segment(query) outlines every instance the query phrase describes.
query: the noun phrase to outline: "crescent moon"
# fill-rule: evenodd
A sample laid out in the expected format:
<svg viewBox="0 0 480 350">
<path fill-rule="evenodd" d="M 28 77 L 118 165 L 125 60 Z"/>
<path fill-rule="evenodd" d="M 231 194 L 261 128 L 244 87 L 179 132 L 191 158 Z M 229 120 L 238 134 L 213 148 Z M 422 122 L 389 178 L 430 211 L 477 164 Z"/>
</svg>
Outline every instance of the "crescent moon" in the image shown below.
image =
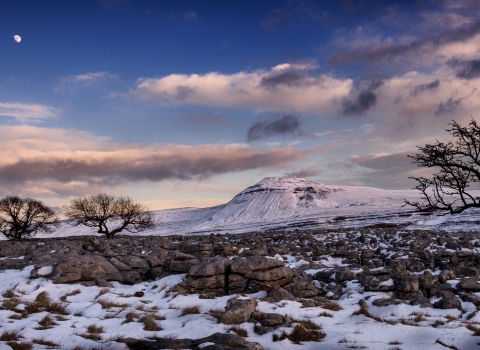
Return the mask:
<svg viewBox="0 0 480 350">
<path fill-rule="evenodd" d="M 13 39 L 14 37 L 14 39 L 17 43 L 21 42 L 21 37 L 18 35 L 14 35 Z"/>
</svg>

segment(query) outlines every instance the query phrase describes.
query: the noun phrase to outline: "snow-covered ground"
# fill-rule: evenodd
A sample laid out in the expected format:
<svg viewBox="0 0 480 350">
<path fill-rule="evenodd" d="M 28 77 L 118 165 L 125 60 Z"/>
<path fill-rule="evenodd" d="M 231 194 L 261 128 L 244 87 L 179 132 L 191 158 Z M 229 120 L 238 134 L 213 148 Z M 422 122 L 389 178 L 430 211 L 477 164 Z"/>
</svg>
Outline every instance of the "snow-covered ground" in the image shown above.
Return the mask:
<svg viewBox="0 0 480 350">
<path fill-rule="evenodd" d="M 47 349 L 38 343 L 48 341 L 65 349 L 81 348 L 114 349 L 126 349 L 125 344 L 115 341 L 121 338 L 169 337 L 198 339 L 219 332 L 229 332 L 230 326 L 219 323 L 209 314 L 209 310 L 223 310 L 228 300 L 236 295 L 220 297 L 213 299 L 199 299 L 199 295 L 168 295 L 168 289 L 183 279 L 184 275 L 169 276 L 155 282 L 146 282 L 131 286 L 114 283 L 112 288 L 86 287 L 81 285 L 53 284 L 48 280 L 41 278 L 33 280 L 28 279 L 32 266 L 21 271 L 9 270 L 0 272 L 0 283 L 1 304 L 18 297 L 17 313 L 4 308 L 0 310 L 0 333 L 14 332 L 21 336 L 20 341 L 33 343 L 35 349 Z M 371 304 L 374 299 L 388 296 L 380 292 L 364 292 L 362 286 L 355 281 L 347 282 L 347 292 L 338 303 L 343 310 L 335 311 L 318 307 L 304 307 L 296 301 L 284 301 L 273 303 L 258 300 L 257 310 L 261 312 L 273 312 L 289 316 L 296 320 L 310 320 L 322 327 L 327 336 L 320 342 L 305 342 L 299 346 L 286 339 L 274 343 L 272 339 L 273 332 L 258 336 L 253 330 L 254 323 L 244 323 L 238 326 L 248 332 L 247 340 L 258 342 L 266 349 L 339 349 L 351 348 L 366 349 L 446 349 L 438 341 L 458 349 L 478 349 L 479 339 L 465 328 L 468 315 L 477 310 L 472 303 L 462 302 L 463 313 L 457 309 L 441 310 L 403 304 L 377 308 Z M 42 329 L 41 322 L 48 312 L 25 313 L 21 318 L 18 310 L 25 309 L 41 292 L 47 292 L 53 301 L 60 301 L 67 311 L 66 315 L 51 314 L 56 324 L 47 329 Z M 143 315 L 156 315 L 156 324 L 163 330 L 153 331 L 144 330 Z M 382 321 L 363 315 L 351 315 L 360 308 L 358 304 L 361 299 L 367 300 L 368 312 Z M 182 309 L 198 305 L 200 313 L 182 315 Z M 108 308 L 102 308 L 101 301 L 109 301 L 115 304 Z M 266 291 L 247 296 L 253 298 L 265 297 Z M 288 332 L 294 328 L 280 328 L 273 333 L 279 334 L 284 330 Z M 0 349 L 10 349 L 6 342 L 0 342 Z M 88 326 L 97 326 L 97 333 L 89 331 Z M 478 314 L 468 322 L 480 322 Z M 129 313 L 134 315 L 131 322 L 126 322 Z M 137 292 L 144 292 L 142 297 L 133 296 Z"/>
<path fill-rule="evenodd" d="M 146 235 L 221 233 L 237 233 L 277 229 L 286 229 L 291 228 L 308 229 L 322 227 L 356 227 L 383 224 L 398 224 L 410 229 L 440 229 L 451 230 L 480 229 L 479 210 L 471 209 L 459 215 L 444 215 L 419 213 L 409 206 L 404 206 L 405 200 L 418 201 L 422 198 L 417 190 L 384 190 L 371 187 L 324 185 L 300 178 L 280 177 L 282 178 L 266 178 L 242 191 L 226 204 L 208 208 L 184 208 L 163 210 L 154 212 L 158 223 L 155 229 L 142 233 Z M 93 234 L 92 229 L 81 227 L 71 227 L 64 224 L 48 237 Z"/>
</svg>

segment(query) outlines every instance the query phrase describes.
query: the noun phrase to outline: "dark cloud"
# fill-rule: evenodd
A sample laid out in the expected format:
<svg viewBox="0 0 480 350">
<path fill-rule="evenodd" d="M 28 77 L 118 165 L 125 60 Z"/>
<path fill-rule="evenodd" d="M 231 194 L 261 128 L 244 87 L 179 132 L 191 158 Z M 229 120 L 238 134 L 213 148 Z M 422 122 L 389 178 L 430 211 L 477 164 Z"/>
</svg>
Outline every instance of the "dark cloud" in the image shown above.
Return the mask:
<svg viewBox="0 0 480 350">
<path fill-rule="evenodd" d="M 263 138 L 268 137 L 279 135 L 284 136 L 290 134 L 298 134 L 300 131 L 300 126 L 301 122 L 297 116 L 291 114 L 287 114 L 277 118 L 264 121 L 260 121 L 256 123 L 249 127 L 247 134 L 247 139 L 249 142 L 259 140 Z"/>
<path fill-rule="evenodd" d="M 285 9 L 279 8 L 272 8 L 267 14 L 265 18 L 260 21 L 260 24 L 262 28 L 273 31 L 277 29 L 281 29 L 289 26 L 292 20 L 293 14 Z"/>
<path fill-rule="evenodd" d="M 177 86 L 175 96 L 177 100 L 185 100 L 191 97 L 195 94 L 195 90 L 188 86 Z"/>
<path fill-rule="evenodd" d="M 306 178 L 313 176 L 319 175 L 322 171 L 317 165 L 314 165 L 307 168 L 301 169 L 297 171 L 290 172 L 285 174 L 285 176 L 293 177 Z"/>
<path fill-rule="evenodd" d="M 289 163 L 306 159 L 309 155 L 323 151 L 319 148 L 300 150 L 295 150 L 289 147 L 283 148 L 275 148 L 264 152 L 258 148 L 234 146 L 230 147 L 197 146 L 199 147 L 184 147 L 148 152 L 139 152 L 138 157 L 124 156 L 129 150 L 124 152 L 120 150 L 113 155 L 98 158 L 92 157 L 87 158 L 73 155 L 59 159 L 52 156 L 47 158 L 39 159 L 19 160 L 13 163 L 0 166 L 0 180 L 4 186 L 42 180 L 65 183 L 73 181 L 86 181 L 90 183 L 96 183 L 115 184 L 127 181 L 159 181 L 167 179 L 178 179 L 182 180 L 201 179 L 220 174 L 245 171 L 253 169 L 287 167 Z"/>
<path fill-rule="evenodd" d="M 455 99 L 451 96 L 446 102 L 442 102 L 440 104 L 439 103 L 435 112 L 435 115 L 449 114 L 454 112 L 461 104 L 462 100 L 461 98 L 457 99 Z"/>
<path fill-rule="evenodd" d="M 457 70 L 456 75 L 459 78 L 468 80 L 472 79 L 480 78 L 480 60 L 460 60 L 456 59 L 450 61 L 449 64 Z"/>
<path fill-rule="evenodd" d="M 356 83 L 353 89 L 355 91 L 360 91 L 357 93 L 353 93 L 357 95 L 353 100 L 349 99 L 344 99 L 341 106 L 339 113 L 344 116 L 363 115 L 370 109 L 376 105 L 377 101 L 377 96 L 376 92 L 384 83 L 384 79 L 379 77 L 365 77 L 356 82 Z"/>
<path fill-rule="evenodd" d="M 447 44 L 465 41 L 480 33 L 480 20 L 457 28 L 442 32 L 432 35 L 418 38 L 406 44 L 395 44 L 383 43 L 373 46 L 356 50 L 337 53 L 327 59 L 327 63 L 336 65 L 343 64 L 350 62 L 361 61 L 375 61 L 390 60 L 403 55 L 414 52 L 419 52 L 426 53 L 431 52 Z"/>
<path fill-rule="evenodd" d="M 415 96 L 419 93 L 427 91 L 435 90 L 436 89 L 440 86 L 440 82 L 439 79 L 436 79 L 436 80 L 429 83 L 417 85 L 411 92 L 411 96 Z"/>
<path fill-rule="evenodd" d="M 270 73 L 262 78 L 260 82 L 261 86 L 267 89 L 274 90 L 280 85 L 290 86 L 294 86 L 296 87 L 308 84 L 309 78 L 304 71 L 299 70 L 295 69 L 291 69 L 283 71 Z"/>
</svg>

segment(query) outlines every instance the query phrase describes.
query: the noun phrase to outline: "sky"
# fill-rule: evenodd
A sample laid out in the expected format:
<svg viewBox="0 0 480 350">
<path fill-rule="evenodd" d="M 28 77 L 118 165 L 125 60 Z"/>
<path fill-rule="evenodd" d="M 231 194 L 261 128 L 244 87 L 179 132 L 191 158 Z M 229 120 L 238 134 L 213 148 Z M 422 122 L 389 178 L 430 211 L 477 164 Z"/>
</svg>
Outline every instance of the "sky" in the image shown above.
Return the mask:
<svg viewBox="0 0 480 350">
<path fill-rule="evenodd" d="M 9 0 L 0 3 L 0 196 L 12 195 L 29 196 L 59 208 L 72 198 L 102 191 L 129 196 L 153 209 L 211 206 L 227 202 L 238 192 L 268 176 L 296 176 L 327 184 L 371 186 L 388 189 L 414 188 L 415 182 L 407 178 L 426 171 L 411 164 L 407 155 L 415 154 L 417 146 L 451 138 L 445 130 L 453 119 L 464 125 L 472 118 L 479 118 L 480 38 L 480 0 L 350 1 L 279 0 L 275 1 L 186 1 L 102 0 L 63 1 Z M 14 35 L 21 35 L 21 42 L 14 41 Z"/>
</svg>

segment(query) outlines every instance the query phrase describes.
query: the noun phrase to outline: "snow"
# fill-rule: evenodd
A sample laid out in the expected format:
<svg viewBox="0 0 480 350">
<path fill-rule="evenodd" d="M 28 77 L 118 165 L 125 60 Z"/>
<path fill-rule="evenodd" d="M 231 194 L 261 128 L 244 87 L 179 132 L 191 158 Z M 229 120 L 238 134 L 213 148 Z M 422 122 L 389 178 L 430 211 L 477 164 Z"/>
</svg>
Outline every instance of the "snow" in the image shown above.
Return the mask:
<svg viewBox="0 0 480 350">
<path fill-rule="evenodd" d="M 184 208 L 155 211 L 156 228 L 142 233 L 148 235 L 231 233 L 237 233 L 277 229 L 302 229 L 352 227 L 358 227 L 379 224 L 402 224 L 407 229 L 438 229 L 455 230 L 476 229 L 480 228 L 480 221 L 477 220 L 480 209 L 470 209 L 458 215 L 441 215 L 429 213 L 418 213 L 412 207 L 404 206 L 406 199 L 413 201 L 423 200 L 417 190 L 387 190 L 370 187 L 325 185 L 301 178 L 279 177 L 269 177 L 242 191 L 226 204 L 208 208 Z M 84 227 L 72 227 L 64 223 L 48 237 L 97 234 L 91 229 Z M 480 195 L 480 191 L 471 191 L 475 194 Z M 37 237 L 47 237 L 45 234 Z"/>
</svg>

